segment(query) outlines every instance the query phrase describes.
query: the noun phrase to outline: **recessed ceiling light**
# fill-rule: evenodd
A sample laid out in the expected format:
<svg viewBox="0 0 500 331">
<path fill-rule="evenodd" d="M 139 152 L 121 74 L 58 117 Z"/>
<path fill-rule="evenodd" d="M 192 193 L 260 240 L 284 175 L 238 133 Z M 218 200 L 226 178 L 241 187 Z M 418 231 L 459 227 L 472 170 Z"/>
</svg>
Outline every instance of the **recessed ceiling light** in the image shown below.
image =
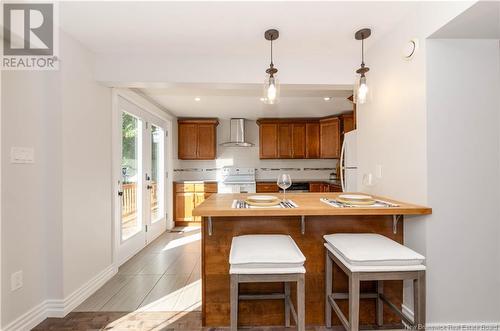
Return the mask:
<svg viewBox="0 0 500 331">
<path fill-rule="evenodd" d="M 202 99 L 200 97 L 196 97 L 193 99 L 197 102 L 198 102 Z"/>
<path fill-rule="evenodd" d="M 260 101 L 265 102 L 266 100 L 266 98 L 262 97 L 261 96 Z"/>
<path fill-rule="evenodd" d="M 327 102 L 332 100 L 332 97 L 324 97 L 323 100 Z"/>
</svg>

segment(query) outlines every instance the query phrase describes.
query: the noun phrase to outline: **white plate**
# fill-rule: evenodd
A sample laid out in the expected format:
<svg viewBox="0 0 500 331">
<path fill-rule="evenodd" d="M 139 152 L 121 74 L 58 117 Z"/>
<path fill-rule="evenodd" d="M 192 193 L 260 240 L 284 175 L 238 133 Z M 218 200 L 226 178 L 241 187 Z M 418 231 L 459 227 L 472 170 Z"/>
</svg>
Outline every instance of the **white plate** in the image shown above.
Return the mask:
<svg viewBox="0 0 500 331">
<path fill-rule="evenodd" d="M 278 199 L 279 198 L 275 196 L 263 195 L 253 195 L 255 196 L 251 196 L 247 197 L 247 199 L 252 201 L 259 202 L 270 202 L 274 201 Z"/>
<path fill-rule="evenodd" d="M 355 201 L 356 200 L 372 200 L 373 198 L 372 196 L 366 195 L 348 194 L 343 194 L 338 197 L 347 200 Z"/>
</svg>

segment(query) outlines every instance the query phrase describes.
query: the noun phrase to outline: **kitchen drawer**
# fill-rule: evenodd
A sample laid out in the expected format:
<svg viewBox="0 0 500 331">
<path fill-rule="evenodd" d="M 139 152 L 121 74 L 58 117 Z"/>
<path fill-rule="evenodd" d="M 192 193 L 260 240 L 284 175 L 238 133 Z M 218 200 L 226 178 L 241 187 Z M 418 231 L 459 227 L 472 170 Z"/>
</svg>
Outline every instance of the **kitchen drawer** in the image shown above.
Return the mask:
<svg viewBox="0 0 500 331">
<path fill-rule="evenodd" d="M 330 192 L 342 192 L 342 187 L 339 185 L 334 184 L 330 184 Z"/>
<path fill-rule="evenodd" d="M 195 185 L 195 192 L 196 192 L 203 193 L 201 192 L 210 193 L 217 193 L 217 183 L 198 183 L 196 184 Z"/>
<path fill-rule="evenodd" d="M 275 193 L 279 192 L 279 188 L 276 183 L 267 182 L 265 183 L 257 183 L 256 186 L 256 192 L 259 193 Z"/>
<path fill-rule="evenodd" d="M 195 184 L 193 183 L 175 183 L 175 192 L 183 193 L 184 192 L 194 192 L 195 190 Z"/>
</svg>

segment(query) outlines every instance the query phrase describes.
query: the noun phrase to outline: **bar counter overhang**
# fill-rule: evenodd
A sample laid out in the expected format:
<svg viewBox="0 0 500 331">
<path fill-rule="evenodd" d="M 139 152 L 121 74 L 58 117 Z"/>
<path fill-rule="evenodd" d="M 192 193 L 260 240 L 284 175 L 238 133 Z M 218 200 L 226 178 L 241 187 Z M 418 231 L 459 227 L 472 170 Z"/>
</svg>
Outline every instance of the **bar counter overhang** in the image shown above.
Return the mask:
<svg viewBox="0 0 500 331">
<path fill-rule="evenodd" d="M 210 327 L 228 326 L 230 317 L 229 292 L 229 255 L 232 237 L 247 234 L 287 234 L 292 237 L 306 257 L 305 293 L 306 299 L 306 325 L 324 325 L 325 298 L 324 291 L 325 252 L 323 235 L 335 233 L 378 233 L 403 244 L 403 230 L 404 216 L 432 214 L 431 208 L 380 197 L 373 198 L 399 205 L 396 207 L 359 207 L 335 208 L 319 200 L 323 198 L 334 199 L 341 193 L 300 193 L 286 195 L 287 199 L 294 201 L 298 208 L 265 208 L 239 209 L 231 208 L 234 200 L 243 199 L 250 194 L 214 194 L 193 211 L 194 216 L 202 216 L 202 308 L 203 326 Z M 268 326 L 283 325 L 284 321 L 283 304 L 282 300 L 268 300 L 264 301 L 239 301 L 239 326 Z M 241 284 L 239 294 L 252 293 L 268 293 L 281 292 L 284 285 L 272 283 L 266 284 Z M 362 299 L 360 310 L 360 325 L 375 325 L 375 299 Z M 403 286 L 401 281 L 385 281 L 384 290 L 387 297 L 401 309 Z M 347 276 L 335 265 L 334 272 L 334 292 L 347 292 Z M 387 324 L 401 325 L 401 318 L 388 309 L 384 309 L 384 319 Z M 361 292 L 375 291 L 375 282 L 362 282 Z M 347 312 L 347 299 L 340 304 L 342 311 Z M 335 315 L 332 324 L 341 325 Z M 425 218 L 413 218 L 419 222 Z M 292 296 L 295 301 L 294 290 L 292 286 Z"/>
</svg>

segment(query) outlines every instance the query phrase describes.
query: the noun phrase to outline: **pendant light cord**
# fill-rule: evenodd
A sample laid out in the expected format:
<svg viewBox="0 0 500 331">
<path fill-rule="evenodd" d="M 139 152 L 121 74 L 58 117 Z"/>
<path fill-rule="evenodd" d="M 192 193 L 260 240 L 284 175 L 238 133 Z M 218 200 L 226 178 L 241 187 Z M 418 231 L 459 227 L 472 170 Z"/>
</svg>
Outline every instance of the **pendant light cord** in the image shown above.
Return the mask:
<svg viewBox="0 0 500 331">
<path fill-rule="evenodd" d="M 364 37 L 363 35 L 362 44 L 362 61 L 361 66 L 363 67 L 365 66 L 364 59 Z"/>
<path fill-rule="evenodd" d="M 273 38 L 271 38 L 271 61 L 270 66 L 273 67 Z"/>
</svg>

